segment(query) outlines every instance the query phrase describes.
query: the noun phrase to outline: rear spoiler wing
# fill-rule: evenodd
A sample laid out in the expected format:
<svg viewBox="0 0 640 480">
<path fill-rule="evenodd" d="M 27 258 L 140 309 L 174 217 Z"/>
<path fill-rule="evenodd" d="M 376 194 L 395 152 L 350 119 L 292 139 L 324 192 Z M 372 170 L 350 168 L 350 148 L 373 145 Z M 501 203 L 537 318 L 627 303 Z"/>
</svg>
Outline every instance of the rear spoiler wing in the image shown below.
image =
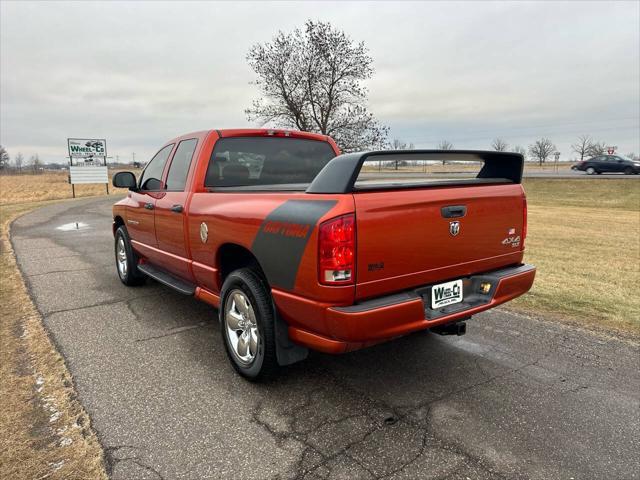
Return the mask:
<svg viewBox="0 0 640 480">
<path fill-rule="evenodd" d="M 514 183 L 521 183 L 525 158 L 520 154 L 508 152 L 465 150 L 388 150 L 342 154 L 334 158 L 321 170 L 307 189 L 306 193 L 324 193 L 328 194 L 349 193 L 353 192 L 355 183 L 366 160 L 395 160 L 399 158 L 403 160 L 447 160 L 452 161 L 469 160 L 482 161 L 483 165 L 476 177 L 478 180 L 497 179 Z M 413 187 L 420 186 L 413 183 Z"/>
</svg>

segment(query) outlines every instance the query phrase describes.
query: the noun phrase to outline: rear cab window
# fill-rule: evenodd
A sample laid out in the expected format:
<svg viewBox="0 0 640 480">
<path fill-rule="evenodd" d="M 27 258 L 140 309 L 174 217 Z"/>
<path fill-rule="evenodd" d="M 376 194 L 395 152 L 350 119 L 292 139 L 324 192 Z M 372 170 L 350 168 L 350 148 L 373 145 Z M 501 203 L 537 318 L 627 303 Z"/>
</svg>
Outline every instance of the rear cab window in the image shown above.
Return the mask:
<svg viewBox="0 0 640 480">
<path fill-rule="evenodd" d="M 194 139 L 183 140 L 179 143 L 170 165 L 166 183 L 165 189 L 169 191 L 184 191 L 188 174 L 195 149 L 197 145 L 197 139 L 193 138 Z"/>
<path fill-rule="evenodd" d="M 285 137 L 231 137 L 219 139 L 216 143 L 208 167 L 205 182 L 205 187 L 255 187 L 279 185 L 309 185 L 320 171 L 336 154 L 329 143 L 315 140 Z"/>
</svg>

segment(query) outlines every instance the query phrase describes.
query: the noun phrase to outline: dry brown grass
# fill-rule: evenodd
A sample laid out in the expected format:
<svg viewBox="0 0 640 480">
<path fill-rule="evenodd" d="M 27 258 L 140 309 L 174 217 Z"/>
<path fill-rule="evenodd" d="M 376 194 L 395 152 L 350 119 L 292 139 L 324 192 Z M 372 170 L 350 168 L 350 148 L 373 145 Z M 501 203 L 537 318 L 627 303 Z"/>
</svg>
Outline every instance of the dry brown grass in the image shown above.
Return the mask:
<svg viewBox="0 0 640 480">
<path fill-rule="evenodd" d="M 68 181 L 68 172 L 48 172 L 39 174 L 7 175 L 0 176 L 0 205 L 6 205 L 20 203 L 72 198 L 72 189 Z M 76 197 L 81 197 L 101 195 L 106 195 L 106 186 L 102 184 L 75 185 Z M 121 195 L 125 193 L 127 189 L 117 189 L 110 184 L 108 193 Z M 109 171 L 110 177 L 116 172 Z"/>
<path fill-rule="evenodd" d="M 14 217 L 38 207 L 42 202 L 0 207 L 0 379 L 1 404 L 0 413 L 0 479 L 106 479 L 102 450 L 90 424 L 89 418 L 77 399 L 71 377 L 61 356 L 57 352 L 43 327 L 42 320 L 28 294 L 16 265 L 12 249 L 8 239 L 8 227 Z"/>
<path fill-rule="evenodd" d="M 532 292 L 508 304 L 509 307 L 558 317 L 603 329 L 611 329 L 640 334 L 640 295 L 637 288 L 640 283 L 640 182 L 633 180 L 608 180 L 587 179 L 565 180 L 527 179 L 525 183 L 529 208 L 529 232 L 527 240 L 525 260 L 539 268 Z"/>
</svg>

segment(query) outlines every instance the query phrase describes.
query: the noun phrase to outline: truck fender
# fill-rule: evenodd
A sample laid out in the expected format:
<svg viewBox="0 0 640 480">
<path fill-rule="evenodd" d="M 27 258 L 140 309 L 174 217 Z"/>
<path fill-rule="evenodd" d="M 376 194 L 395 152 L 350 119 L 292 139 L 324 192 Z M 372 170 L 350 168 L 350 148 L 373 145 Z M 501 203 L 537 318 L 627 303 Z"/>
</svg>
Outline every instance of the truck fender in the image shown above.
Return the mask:
<svg viewBox="0 0 640 480">
<path fill-rule="evenodd" d="M 262 223 L 253 241 L 251 251 L 261 266 L 270 285 L 290 291 L 294 289 L 298 269 L 308 242 L 320 218 L 336 205 L 337 201 L 333 200 L 287 200 L 268 214 Z"/>
</svg>

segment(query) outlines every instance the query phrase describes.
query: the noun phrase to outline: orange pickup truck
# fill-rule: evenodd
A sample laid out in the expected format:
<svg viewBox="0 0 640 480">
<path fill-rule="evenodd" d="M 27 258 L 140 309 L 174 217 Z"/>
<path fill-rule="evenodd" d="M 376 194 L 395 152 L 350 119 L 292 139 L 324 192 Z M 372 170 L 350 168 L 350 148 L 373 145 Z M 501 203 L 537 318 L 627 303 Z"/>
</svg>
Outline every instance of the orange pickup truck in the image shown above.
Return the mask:
<svg viewBox="0 0 640 480">
<path fill-rule="evenodd" d="M 533 282 L 536 268 L 523 263 L 527 208 L 522 184 L 523 156 L 504 152 L 419 150 L 352 153 L 341 155 L 334 141 L 327 136 L 293 131 L 259 129 L 251 130 L 211 130 L 184 135 L 167 142 L 150 161 L 138 179 L 130 172 L 118 172 L 113 179 L 114 186 L 129 188 L 127 196 L 112 207 L 117 272 L 124 285 L 138 285 L 148 277 L 217 307 L 222 337 L 231 363 L 240 374 L 252 381 L 270 377 L 282 366 L 304 359 L 310 349 L 335 354 L 358 349 L 419 330 L 430 329 L 442 334 L 463 334 L 469 317 L 528 292 Z M 409 165 L 402 177 L 391 165 Z M 442 173 L 438 166 L 446 163 L 454 172 Z"/>
</svg>

